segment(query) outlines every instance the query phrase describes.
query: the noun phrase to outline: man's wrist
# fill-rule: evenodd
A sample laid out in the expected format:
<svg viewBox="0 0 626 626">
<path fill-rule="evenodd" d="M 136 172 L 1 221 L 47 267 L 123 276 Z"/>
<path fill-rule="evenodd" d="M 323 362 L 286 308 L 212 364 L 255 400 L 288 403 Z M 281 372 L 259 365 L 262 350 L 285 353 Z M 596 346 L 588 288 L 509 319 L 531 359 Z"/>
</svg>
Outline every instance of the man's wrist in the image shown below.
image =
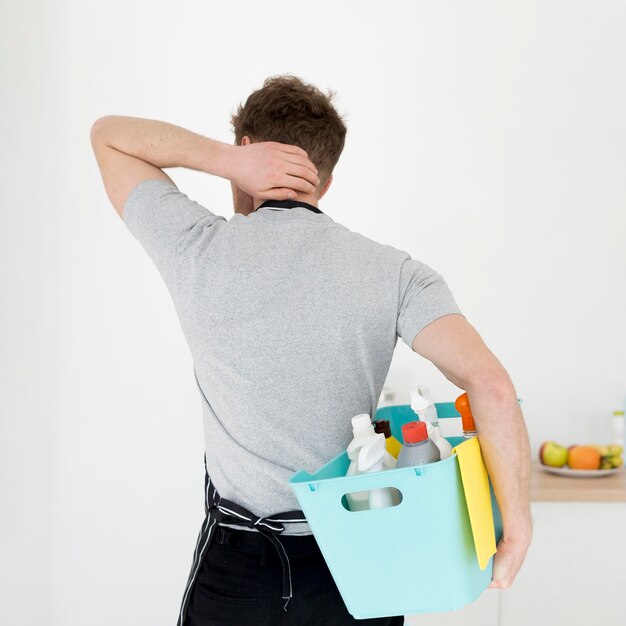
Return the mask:
<svg viewBox="0 0 626 626">
<path fill-rule="evenodd" d="M 235 152 L 236 146 L 208 138 L 204 138 L 204 144 L 197 153 L 201 155 L 198 167 L 203 172 L 231 180 L 233 175 L 235 162 Z"/>
<path fill-rule="evenodd" d="M 530 512 L 522 514 L 510 520 L 503 520 L 503 536 L 505 540 L 511 540 L 519 538 L 527 538 L 531 537 L 533 532 L 532 523 Z"/>
</svg>

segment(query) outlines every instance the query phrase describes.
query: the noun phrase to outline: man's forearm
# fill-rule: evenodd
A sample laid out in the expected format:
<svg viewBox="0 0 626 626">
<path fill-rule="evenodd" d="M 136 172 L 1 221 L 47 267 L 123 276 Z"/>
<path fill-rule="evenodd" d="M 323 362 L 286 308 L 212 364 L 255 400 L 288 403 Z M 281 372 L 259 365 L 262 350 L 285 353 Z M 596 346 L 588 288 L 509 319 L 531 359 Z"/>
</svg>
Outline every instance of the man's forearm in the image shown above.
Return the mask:
<svg viewBox="0 0 626 626">
<path fill-rule="evenodd" d="M 186 167 L 228 179 L 231 150 L 233 146 L 200 135 L 170 123 L 145 118 L 111 115 L 99 119 L 94 125 L 92 135 L 109 146 L 123 153 L 139 158 L 160 168 Z"/>
<path fill-rule="evenodd" d="M 530 444 L 528 434 L 512 383 L 506 381 L 494 387 L 476 385 L 466 390 L 474 416 L 483 458 L 491 480 L 496 498 L 502 514 L 504 538 L 531 532 L 530 503 Z"/>
</svg>

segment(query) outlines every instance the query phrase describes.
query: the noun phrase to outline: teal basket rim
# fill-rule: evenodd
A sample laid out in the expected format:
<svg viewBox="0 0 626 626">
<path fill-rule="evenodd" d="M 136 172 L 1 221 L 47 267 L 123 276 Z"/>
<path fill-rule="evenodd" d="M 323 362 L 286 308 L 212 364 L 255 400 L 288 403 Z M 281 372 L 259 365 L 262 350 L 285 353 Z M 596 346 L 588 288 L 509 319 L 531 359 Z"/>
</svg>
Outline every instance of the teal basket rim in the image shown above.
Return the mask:
<svg viewBox="0 0 626 626">
<path fill-rule="evenodd" d="M 321 472 L 328 466 L 336 462 L 343 455 L 348 453 L 344 450 L 311 473 L 303 469 L 298 470 L 288 479 L 288 483 L 292 484 L 315 483 L 323 483 L 327 484 L 331 481 L 344 480 L 350 477 L 342 476 L 337 476 L 322 478 L 317 478 L 313 475 Z M 434 402 L 438 419 L 455 418 L 461 418 L 460 413 L 456 410 L 454 402 Z M 385 413 L 396 412 L 401 409 L 403 413 L 417 417 L 411 408 L 409 403 L 400 405 L 389 405 L 378 408 L 374 416 L 373 421 L 380 419 L 385 419 Z M 371 472 L 372 475 L 377 474 L 386 473 L 390 471 L 400 471 L 404 470 L 413 471 L 413 467 L 388 470 L 382 470 L 379 472 Z M 463 437 L 446 437 L 453 447 L 462 441 Z M 453 453 L 449 458 L 436 463 L 440 463 L 457 458 L 457 453 Z M 457 441 L 457 443 L 452 443 L 451 439 Z"/>
<path fill-rule="evenodd" d="M 349 479 L 352 478 L 346 475 L 323 478 L 315 478 L 315 476 L 306 470 L 297 470 L 287 481 L 293 484 L 316 483 L 329 483 L 329 482 Z M 389 475 L 389 472 L 409 472 L 414 473 L 415 467 L 403 467 L 384 470 L 373 472 L 369 472 L 367 476 L 374 476 L 382 474 Z M 456 452 L 452 452 L 451 456 L 445 459 L 435 462 L 425 464 L 419 467 L 427 468 L 436 464 L 439 468 L 443 464 L 454 460 L 458 456 Z M 336 456 L 314 472 L 315 473 L 321 472 L 326 466 L 336 462 L 338 458 L 348 454 L 345 450 Z M 454 439 L 463 439 L 459 437 L 446 437 L 447 440 Z M 451 444 L 454 448 L 457 444 Z"/>
</svg>

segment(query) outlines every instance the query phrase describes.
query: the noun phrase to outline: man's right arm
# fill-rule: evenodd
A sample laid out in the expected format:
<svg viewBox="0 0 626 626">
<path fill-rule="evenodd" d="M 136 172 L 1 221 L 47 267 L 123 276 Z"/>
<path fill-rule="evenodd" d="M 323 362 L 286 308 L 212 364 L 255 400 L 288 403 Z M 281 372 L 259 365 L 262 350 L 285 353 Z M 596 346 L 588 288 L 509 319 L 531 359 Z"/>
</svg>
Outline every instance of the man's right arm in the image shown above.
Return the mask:
<svg viewBox="0 0 626 626">
<path fill-rule="evenodd" d="M 421 330 L 413 340 L 412 349 L 432 362 L 453 384 L 467 392 L 475 421 L 483 457 L 502 516 L 503 533 L 494 562 L 492 587 L 510 588 L 522 564 L 532 536 L 530 508 L 530 445 L 527 431 L 514 387 L 508 373 L 463 315 L 451 314 L 436 319 Z"/>
<path fill-rule="evenodd" d="M 289 197 L 289 192 L 313 193 L 320 182 L 316 167 L 310 160 L 306 151 L 298 146 L 270 141 L 238 146 L 208 138 L 171 123 L 145 118 L 109 114 L 95 121 L 91 129 L 90 137 L 108 196 L 122 219 L 125 204 L 131 191 L 143 180 L 161 179 L 177 187 L 162 168 L 184 167 L 226 178 L 255 198 L 277 200 Z"/>
</svg>

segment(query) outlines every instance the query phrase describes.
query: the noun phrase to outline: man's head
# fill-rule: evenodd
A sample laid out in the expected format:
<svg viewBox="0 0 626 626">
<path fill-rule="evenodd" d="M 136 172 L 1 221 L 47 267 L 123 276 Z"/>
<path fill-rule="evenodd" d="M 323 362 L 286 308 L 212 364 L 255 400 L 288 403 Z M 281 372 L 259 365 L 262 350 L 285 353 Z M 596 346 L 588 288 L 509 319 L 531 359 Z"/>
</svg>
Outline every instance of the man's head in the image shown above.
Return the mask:
<svg viewBox="0 0 626 626">
<path fill-rule="evenodd" d="M 235 136 L 235 145 L 269 141 L 295 145 L 305 150 L 319 172 L 320 184 L 313 194 L 297 193 L 296 199 L 316 205 L 332 183 L 332 173 L 344 146 L 347 127 L 331 103 L 334 93 L 329 90 L 327 96 L 317 88 L 292 75 L 281 75 L 267 78 L 261 88 L 253 92 L 232 116 L 231 121 Z M 231 183 L 235 212 L 247 215 L 261 204 L 263 200 L 256 200 Z"/>
</svg>

